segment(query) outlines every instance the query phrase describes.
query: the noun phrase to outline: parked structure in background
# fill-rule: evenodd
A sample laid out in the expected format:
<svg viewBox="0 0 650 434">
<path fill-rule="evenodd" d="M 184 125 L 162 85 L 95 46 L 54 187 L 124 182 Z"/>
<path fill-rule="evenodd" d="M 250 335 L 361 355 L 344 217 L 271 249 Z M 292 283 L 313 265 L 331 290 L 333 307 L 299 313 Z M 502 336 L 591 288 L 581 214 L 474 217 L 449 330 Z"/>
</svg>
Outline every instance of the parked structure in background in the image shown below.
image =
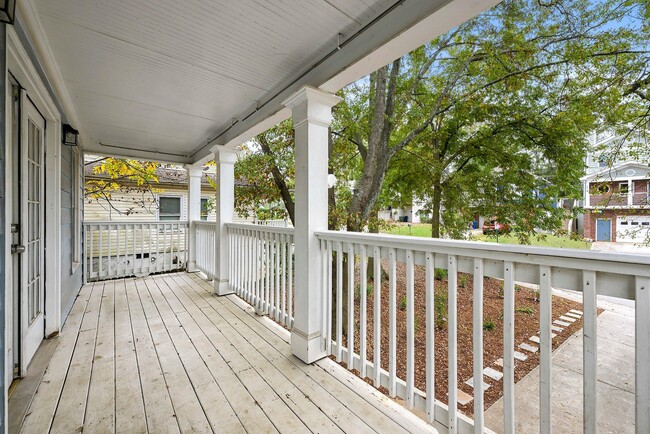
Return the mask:
<svg viewBox="0 0 650 434">
<path fill-rule="evenodd" d="M 422 204 L 414 200 L 411 205 L 404 205 L 397 207 L 390 206 L 384 209 L 378 210 L 378 219 L 386 221 L 420 223 L 422 215 L 428 215 L 423 209 Z"/>
<path fill-rule="evenodd" d="M 627 137 L 616 135 L 610 132 L 593 133 L 590 139 L 591 150 L 586 158 L 586 175 L 580 179 L 583 183 L 585 212 L 584 219 L 585 237 L 597 241 L 645 243 L 650 239 L 650 167 L 647 160 L 641 151 L 649 146 L 647 138 L 640 134 L 631 135 Z"/>
</svg>

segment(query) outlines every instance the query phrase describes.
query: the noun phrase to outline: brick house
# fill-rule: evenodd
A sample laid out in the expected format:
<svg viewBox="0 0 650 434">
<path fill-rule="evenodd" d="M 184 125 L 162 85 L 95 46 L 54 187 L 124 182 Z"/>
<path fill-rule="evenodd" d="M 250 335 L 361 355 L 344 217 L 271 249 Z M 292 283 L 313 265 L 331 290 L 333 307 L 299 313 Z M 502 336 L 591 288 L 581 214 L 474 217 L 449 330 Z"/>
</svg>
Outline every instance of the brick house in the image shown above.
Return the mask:
<svg viewBox="0 0 650 434">
<path fill-rule="evenodd" d="M 605 167 L 582 178 L 585 198 L 585 208 L 584 225 L 585 237 L 597 241 L 632 242 L 643 242 L 650 237 L 650 169 L 647 164 L 636 162 L 627 162 L 609 167 Z"/>
</svg>

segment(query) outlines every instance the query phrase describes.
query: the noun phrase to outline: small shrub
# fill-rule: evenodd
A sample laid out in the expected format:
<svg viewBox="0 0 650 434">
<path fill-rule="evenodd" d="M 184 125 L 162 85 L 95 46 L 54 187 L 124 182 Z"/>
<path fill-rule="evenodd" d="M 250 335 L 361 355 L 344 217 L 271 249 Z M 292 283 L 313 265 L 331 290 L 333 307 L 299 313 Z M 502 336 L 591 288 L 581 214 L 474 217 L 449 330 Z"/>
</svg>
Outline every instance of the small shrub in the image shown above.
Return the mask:
<svg viewBox="0 0 650 434">
<path fill-rule="evenodd" d="M 467 279 L 468 281 L 467 275 L 463 274 L 461 274 L 460 279 L 460 286 L 461 288 L 465 288 L 467 284 Z"/>
<path fill-rule="evenodd" d="M 447 320 L 446 321 L 447 303 L 447 294 L 443 292 L 439 292 L 434 295 L 434 305 L 435 325 L 437 329 L 442 330 L 446 328 Z"/>
<path fill-rule="evenodd" d="M 403 296 L 400 301 L 399 304 L 399 309 L 403 311 L 406 310 L 406 306 L 407 302 L 406 296 Z"/>
<path fill-rule="evenodd" d="M 533 314 L 533 309 L 530 307 L 517 307 L 519 308 L 515 308 L 515 312 L 521 313 L 525 313 L 531 315 Z"/>
<path fill-rule="evenodd" d="M 434 271 L 434 276 L 436 280 L 442 280 L 448 277 L 448 271 L 445 269 L 440 268 L 436 268 Z"/>
<path fill-rule="evenodd" d="M 483 330 L 486 331 L 491 331 L 495 329 L 496 328 L 496 324 L 491 320 L 487 319 L 489 320 L 484 321 L 483 326 Z"/>
<path fill-rule="evenodd" d="M 539 290 L 535 289 L 532 290 L 533 294 L 533 301 L 538 302 L 540 301 L 540 294 Z"/>
<path fill-rule="evenodd" d="M 519 285 L 515 285 L 515 290 L 516 292 L 520 292 L 523 288 L 523 287 Z"/>
<path fill-rule="evenodd" d="M 498 292 L 498 296 L 501 298 L 504 298 L 504 282 L 500 280 Z"/>
<path fill-rule="evenodd" d="M 360 299 L 361 289 L 360 285 L 356 285 L 355 288 L 355 297 Z M 371 295 L 372 291 L 372 286 L 370 285 L 366 285 L 366 295 L 369 296 Z"/>
</svg>

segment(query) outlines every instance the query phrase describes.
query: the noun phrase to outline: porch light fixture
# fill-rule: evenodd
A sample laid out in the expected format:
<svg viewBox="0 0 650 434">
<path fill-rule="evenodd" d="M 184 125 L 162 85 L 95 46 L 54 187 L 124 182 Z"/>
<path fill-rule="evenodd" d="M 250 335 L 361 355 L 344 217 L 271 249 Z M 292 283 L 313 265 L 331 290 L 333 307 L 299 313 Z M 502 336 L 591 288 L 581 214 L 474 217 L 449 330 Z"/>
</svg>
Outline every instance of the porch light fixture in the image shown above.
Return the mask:
<svg viewBox="0 0 650 434">
<path fill-rule="evenodd" d="M 15 23 L 14 22 L 15 16 L 15 12 L 16 0 L 0 0 L 0 22 L 11 24 Z"/>
<path fill-rule="evenodd" d="M 62 141 L 64 145 L 69 146 L 78 146 L 78 136 L 79 132 L 70 125 L 68 124 L 63 124 L 62 129 Z"/>
</svg>

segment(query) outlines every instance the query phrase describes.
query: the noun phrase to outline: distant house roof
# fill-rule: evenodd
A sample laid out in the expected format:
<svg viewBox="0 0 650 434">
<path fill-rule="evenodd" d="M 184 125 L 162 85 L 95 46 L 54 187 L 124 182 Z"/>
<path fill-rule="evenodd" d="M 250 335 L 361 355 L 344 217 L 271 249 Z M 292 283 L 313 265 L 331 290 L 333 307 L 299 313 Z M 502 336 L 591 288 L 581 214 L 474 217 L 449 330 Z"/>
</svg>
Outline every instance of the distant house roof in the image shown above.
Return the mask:
<svg viewBox="0 0 650 434">
<path fill-rule="evenodd" d="M 648 165 L 637 161 L 629 161 L 624 163 L 618 164 L 611 167 L 605 167 L 603 169 L 580 178 L 581 181 L 586 181 L 594 179 L 605 179 L 602 177 L 607 177 L 607 179 L 616 179 L 624 176 L 632 178 L 644 178 L 649 176 L 650 168 Z M 623 172 L 624 168 L 635 172 L 628 175 Z"/>
</svg>

